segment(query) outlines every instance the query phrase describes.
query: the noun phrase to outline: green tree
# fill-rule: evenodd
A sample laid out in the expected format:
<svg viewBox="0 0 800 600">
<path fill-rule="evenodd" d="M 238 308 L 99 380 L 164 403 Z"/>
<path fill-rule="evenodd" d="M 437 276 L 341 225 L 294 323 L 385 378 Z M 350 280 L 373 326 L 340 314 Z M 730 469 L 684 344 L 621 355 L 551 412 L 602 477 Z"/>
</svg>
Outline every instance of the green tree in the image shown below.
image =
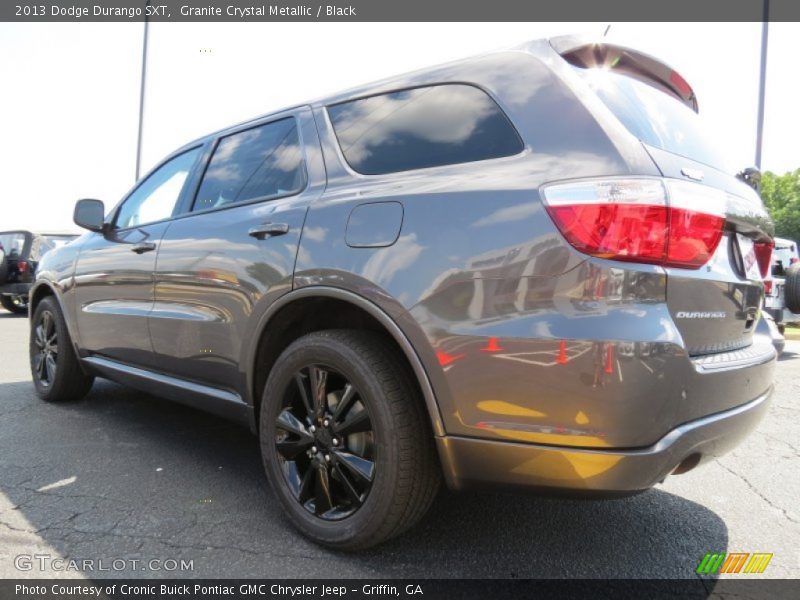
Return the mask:
<svg viewBox="0 0 800 600">
<path fill-rule="evenodd" d="M 800 168 L 780 176 L 768 171 L 764 173 L 761 182 L 761 194 L 767 208 L 775 223 L 777 236 L 794 240 L 800 242 Z"/>
</svg>

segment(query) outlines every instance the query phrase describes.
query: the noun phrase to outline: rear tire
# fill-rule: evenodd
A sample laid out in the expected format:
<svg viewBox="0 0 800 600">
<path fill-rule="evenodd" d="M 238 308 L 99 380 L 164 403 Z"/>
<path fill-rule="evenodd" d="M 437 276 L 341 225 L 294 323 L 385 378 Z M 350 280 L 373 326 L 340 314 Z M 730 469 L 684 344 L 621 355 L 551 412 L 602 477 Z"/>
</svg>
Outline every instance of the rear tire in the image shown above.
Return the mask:
<svg viewBox="0 0 800 600">
<path fill-rule="evenodd" d="M 0 303 L 6 310 L 15 314 L 27 314 L 28 310 L 28 305 L 27 298 L 20 296 L 2 295 L 0 298 Z"/>
<path fill-rule="evenodd" d="M 37 395 L 46 402 L 60 402 L 80 399 L 86 395 L 92 386 L 94 378 L 85 374 L 82 370 L 77 357 L 60 307 L 54 297 L 46 297 L 39 303 L 31 321 L 29 352 L 32 376 Z"/>
<path fill-rule="evenodd" d="M 293 342 L 280 356 L 271 371 L 262 398 L 259 432 L 262 456 L 268 480 L 294 526 L 313 541 L 329 547 L 353 550 L 374 546 L 407 530 L 426 513 L 439 488 L 441 476 L 427 414 L 416 386 L 401 358 L 392 351 L 383 336 L 369 331 L 329 330 L 308 334 Z"/>
<path fill-rule="evenodd" d="M 795 263 L 789 267 L 786 272 L 785 285 L 784 289 L 785 297 L 785 305 L 788 310 L 795 314 L 800 314 L 800 263 Z"/>
</svg>

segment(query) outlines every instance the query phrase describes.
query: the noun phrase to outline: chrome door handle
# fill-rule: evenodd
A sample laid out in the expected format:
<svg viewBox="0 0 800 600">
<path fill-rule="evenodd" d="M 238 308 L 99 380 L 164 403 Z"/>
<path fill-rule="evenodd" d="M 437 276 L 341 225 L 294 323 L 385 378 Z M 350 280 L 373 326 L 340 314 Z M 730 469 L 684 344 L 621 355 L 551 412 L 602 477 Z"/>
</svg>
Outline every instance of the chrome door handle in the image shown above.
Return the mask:
<svg viewBox="0 0 800 600">
<path fill-rule="evenodd" d="M 266 238 L 268 236 L 274 236 L 286 234 L 289 230 L 289 225 L 286 223 L 266 223 L 252 228 L 248 230 L 248 235 L 261 240 Z"/>
<path fill-rule="evenodd" d="M 156 244 L 152 242 L 139 242 L 141 243 L 134 244 L 131 249 L 134 252 L 138 254 L 142 254 L 156 249 Z"/>
</svg>

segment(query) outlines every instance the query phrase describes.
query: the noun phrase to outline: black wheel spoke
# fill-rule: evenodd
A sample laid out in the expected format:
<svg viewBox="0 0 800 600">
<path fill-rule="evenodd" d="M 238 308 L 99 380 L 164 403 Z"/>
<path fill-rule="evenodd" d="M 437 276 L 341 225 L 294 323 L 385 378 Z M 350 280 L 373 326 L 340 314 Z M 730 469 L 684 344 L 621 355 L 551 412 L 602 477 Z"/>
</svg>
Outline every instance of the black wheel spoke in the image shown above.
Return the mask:
<svg viewBox="0 0 800 600">
<path fill-rule="evenodd" d="M 329 472 L 326 466 L 322 465 L 316 470 L 315 495 L 315 500 L 314 505 L 316 514 L 320 516 L 329 511 L 334 507 L 331 493 Z"/>
<path fill-rule="evenodd" d="M 307 376 L 302 373 L 296 373 L 294 377 L 297 386 L 306 412 L 309 419 L 314 419 L 314 408 L 311 399 L 311 391 L 309 385 Z"/>
<path fill-rule="evenodd" d="M 56 370 L 56 366 L 55 359 L 49 355 L 44 358 L 46 377 L 48 383 L 52 383 L 54 381 Z"/>
<path fill-rule="evenodd" d="M 309 374 L 314 406 L 314 416 L 321 417 L 324 413 L 327 407 L 326 392 L 328 373 L 326 370 L 316 366 L 309 367 Z"/>
<path fill-rule="evenodd" d="M 340 435 L 345 436 L 357 433 L 365 432 L 371 430 L 371 424 L 368 412 L 364 408 L 362 410 L 354 414 L 348 416 L 342 423 L 338 423 L 334 425 L 334 430 Z"/>
<path fill-rule="evenodd" d="M 288 437 L 282 437 L 276 440 L 276 446 L 281 455 L 288 460 L 293 460 L 301 453 L 308 449 L 313 442 L 313 437 L 306 429 L 302 422 L 293 415 L 289 409 L 284 409 L 279 416 L 277 420 L 277 429 L 291 435 Z"/>
<path fill-rule="evenodd" d="M 37 347 L 41 350 L 45 347 L 46 340 L 43 331 L 42 325 L 38 325 L 35 329 L 34 340 Z"/>
<path fill-rule="evenodd" d="M 302 478 L 298 492 L 297 500 L 304 504 L 312 495 L 312 488 L 315 481 L 315 470 L 311 468 L 307 468 Z"/>
<path fill-rule="evenodd" d="M 311 442 L 303 440 L 283 440 L 276 443 L 277 448 L 281 455 L 288 460 L 293 460 L 302 453 L 307 450 Z"/>
<path fill-rule="evenodd" d="M 40 353 L 34 356 L 34 368 L 38 377 L 41 381 L 43 379 L 45 374 L 44 369 L 45 365 L 44 354 Z"/>
<path fill-rule="evenodd" d="M 333 467 L 338 480 L 341 484 L 347 496 L 355 507 L 359 506 L 363 503 L 362 496 L 356 489 L 347 472 L 338 464 Z"/>
<path fill-rule="evenodd" d="M 294 495 L 302 504 L 309 499 L 311 495 L 312 482 L 314 481 L 314 471 L 311 469 L 307 469 L 301 475 L 297 462 L 293 461 L 287 461 L 287 480 Z"/>
<path fill-rule="evenodd" d="M 42 325 L 44 336 L 45 338 L 50 337 L 52 328 L 52 318 L 49 312 L 44 312 L 42 316 Z"/>
<path fill-rule="evenodd" d="M 335 451 L 335 455 L 339 459 L 338 463 L 344 466 L 346 470 L 360 480 L 366 482 L 371 482 L 374 476 L 374 462 L 350 453 L 342 451 Z"/>
<path fill-rule="evenodd" d="M 309 442 L 313 441 L 313 437 L 302 422 L 294 416 L 294 414 L 288 409 L 284 409 L 278 417 L 277 422 L 278 428 L 290 433 L 294 434 Z"/>
<path fill-rule="evenodd" d="M 344 390 L 343 395 L 337 404 L 334 411 L 333 416 L 334 421 L 339 421 L 347 412 L 353 403 L 353 402 L 356 397 L 355 388 L 350 384 L 346 384 Z"/>
</svg>

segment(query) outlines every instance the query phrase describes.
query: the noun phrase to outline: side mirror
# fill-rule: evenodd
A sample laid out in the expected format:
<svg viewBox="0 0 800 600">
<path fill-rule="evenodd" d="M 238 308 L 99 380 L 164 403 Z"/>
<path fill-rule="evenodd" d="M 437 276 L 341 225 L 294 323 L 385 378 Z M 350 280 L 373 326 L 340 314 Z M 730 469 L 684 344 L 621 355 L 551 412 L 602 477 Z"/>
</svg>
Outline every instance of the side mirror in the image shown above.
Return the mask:
<svg viewBox="0 0 800 600">
<path fill-rule="evenodd" d="M 73 216 L 74 223 L 83 228 L 96 232 L 104 232 L 104 221 L 105 211 L 103 202 L 95 199 L 82 199 L 77 201 L 74 211 Z"/>
</svg>

